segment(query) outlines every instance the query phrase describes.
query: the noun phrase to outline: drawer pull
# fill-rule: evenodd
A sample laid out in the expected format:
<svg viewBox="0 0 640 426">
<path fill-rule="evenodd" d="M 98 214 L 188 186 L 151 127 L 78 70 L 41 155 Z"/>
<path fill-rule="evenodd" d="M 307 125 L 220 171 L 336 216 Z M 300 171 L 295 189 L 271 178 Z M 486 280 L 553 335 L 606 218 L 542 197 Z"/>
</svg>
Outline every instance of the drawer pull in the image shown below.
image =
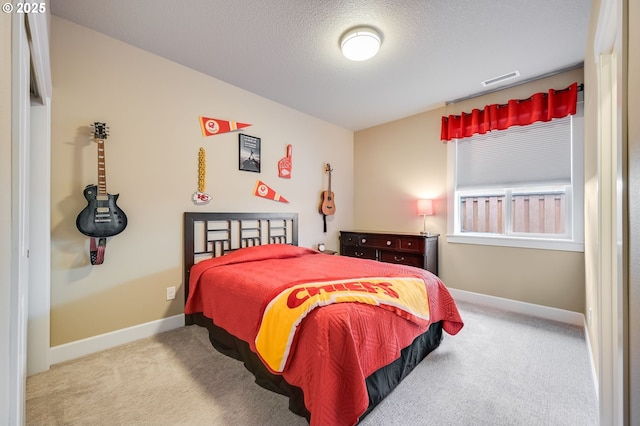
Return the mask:
<svg viewBox="0 0 640 426">
<path fill-rule="evenodd" d="M 357 257 L 361 257 L 365 254 L 362 252 L 355 252 L 355 256 Z"/>
<path fill-rule="evenodd" d="M 411 247 L 412 245 L 412 243 L 410 242 L 408 242 L 408 246 Z"/>
<path fill-rule="evenodd" d="M 388 240 L 386 242 L 387 247 L 388 246 L 390 246 L 392 242 Z"/>
<path fill-rule="evenodd" d="M 366 241 L 366 238 L 362 238 L 361 243 L 364 243 L 362 244 L 366 243 L 367 239 Z"/>
<path fill-rule="evenodd" d="M 404 257 L 400 256 L 394 256 L 394 260 L 400 262 L 400 261 L 404 261 L 405 259 Z"/>
</svg>

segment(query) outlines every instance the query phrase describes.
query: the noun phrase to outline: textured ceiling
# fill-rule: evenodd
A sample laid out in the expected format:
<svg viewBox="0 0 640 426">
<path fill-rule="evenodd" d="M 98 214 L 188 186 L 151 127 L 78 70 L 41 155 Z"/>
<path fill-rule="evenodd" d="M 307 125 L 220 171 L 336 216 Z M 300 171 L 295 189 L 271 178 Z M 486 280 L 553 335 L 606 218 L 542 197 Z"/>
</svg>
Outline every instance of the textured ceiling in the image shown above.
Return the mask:
<svg viewBox="0 0 640 426">
<path fill-rule="evenodd" d="M 52 14 L 90 28 L 310 115 L 354 131 L 422 112 L 452 100 L 483 92 L 482 81 L 517 70 L 521 76 L 503 84 L 512 84 L 582 63 L 584 58 L 591 0 L 241 0 L 51 0 Z M 349 29 L 364 23 L 381 31 L 383 42 L 379 54 L 368 62 L 353 62 L 344 58 L 339 51 L 339 37 Z"/>
</svg>

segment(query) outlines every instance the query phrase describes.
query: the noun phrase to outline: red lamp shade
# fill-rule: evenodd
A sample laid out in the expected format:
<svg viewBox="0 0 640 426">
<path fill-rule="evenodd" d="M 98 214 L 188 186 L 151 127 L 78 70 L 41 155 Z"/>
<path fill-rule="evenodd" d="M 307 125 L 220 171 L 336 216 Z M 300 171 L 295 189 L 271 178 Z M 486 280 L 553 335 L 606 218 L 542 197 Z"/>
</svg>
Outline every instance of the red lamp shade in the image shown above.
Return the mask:
<svg viewBox="0 0 640 426">
<path fill-rule="evenodd" d="M 420 215 L 426 216 L 427 215 L 432 215 L 434 214 L 433 205 L 433 200 L 429 199 L 419 199 L 417 202 L 417 214 Z"/>
</svg>

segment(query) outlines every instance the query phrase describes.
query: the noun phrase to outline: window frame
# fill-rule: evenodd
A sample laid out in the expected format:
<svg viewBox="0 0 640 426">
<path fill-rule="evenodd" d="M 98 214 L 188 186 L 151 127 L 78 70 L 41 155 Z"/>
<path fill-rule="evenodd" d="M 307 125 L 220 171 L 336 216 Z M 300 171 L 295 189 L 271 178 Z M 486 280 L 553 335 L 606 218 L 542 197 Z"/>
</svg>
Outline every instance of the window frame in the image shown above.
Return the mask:
<svg viewBox="0 0 640 426">
<path fill-rule="evenodd" d="M 447 241 L 453 243 L 473 244 L 555 250 L 584 252 L 584 120 L 582 94 L 580 92 L 576 114 L 571 117 L 571 183 L 566 185 L 565 201 L 565 234 L 542 234 L 516 233 L 511 231 L 512 227 L 511 196 L 514 192 L 535 192 L 542 189 L 559 188 L 565 185 L 557 184 L 508 187 L 491 187 L 456 190 L 456 156 L 457 140 L 453 140 L 447 144 L 448 165 L 447 169 L 448 203 Z M 505 194 L 504 234 L 462 232 L 461 223 L 460 200 L 461 196 L 485 195 L 502 195 Z"/>
</svg>

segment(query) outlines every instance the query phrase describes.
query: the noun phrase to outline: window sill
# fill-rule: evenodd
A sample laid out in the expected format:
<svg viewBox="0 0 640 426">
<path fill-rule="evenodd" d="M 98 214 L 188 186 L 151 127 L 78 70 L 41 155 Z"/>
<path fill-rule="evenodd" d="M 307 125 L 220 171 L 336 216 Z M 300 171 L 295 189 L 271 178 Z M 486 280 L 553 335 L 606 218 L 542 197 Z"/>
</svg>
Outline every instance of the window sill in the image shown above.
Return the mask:
<svg viewBox="0 0 640 426">
<path fill-rule="evenodd" d="M 447 243 L 454 243 L 484 245 L 524 248 L 540 249 L 562 251 L 584 252 L 584 243 L 566 240 L 547 239 L 539 238 L 523 238 L 502 236 L 468 235 L 447 235 Z"/>
</svg>

